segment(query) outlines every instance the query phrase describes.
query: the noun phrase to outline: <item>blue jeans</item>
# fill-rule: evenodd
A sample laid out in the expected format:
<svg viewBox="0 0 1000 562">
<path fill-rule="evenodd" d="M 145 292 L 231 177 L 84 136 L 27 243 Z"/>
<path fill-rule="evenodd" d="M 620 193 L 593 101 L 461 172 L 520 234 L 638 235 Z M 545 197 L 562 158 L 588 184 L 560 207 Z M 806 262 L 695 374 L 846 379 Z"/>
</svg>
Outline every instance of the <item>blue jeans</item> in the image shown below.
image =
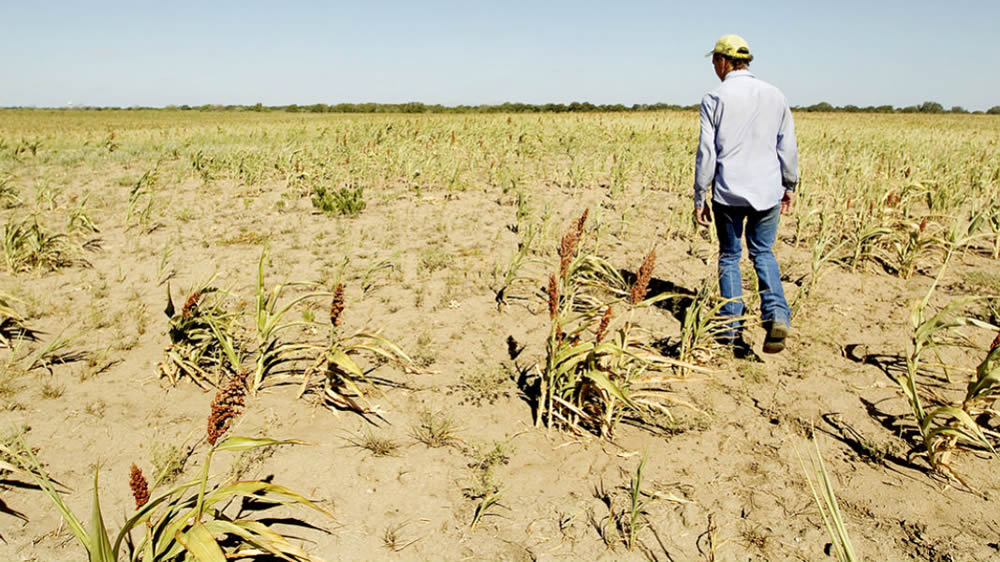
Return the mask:
<svg viewBox="0 0 1000 562">
<path fill-rule="evenodd" d="M 714 220 L 719 242 L 719 274 L 720 294 L 725 299 L 731 299 L 721 309 L 720 314 L 725 317 L 738 317 L 744 315 L 744 305 L 742 299 L 742 278 L 739 264 L 742 252 L 741 245 L 745 223 L 747 248 L 757 274 L 761 303 L 761 316 L 763 321 L 783 322 L 788 326 L 790 319 L 790 310 L 784 295 L 777 261 L 772 251 L 772 246 L 776 239 L 780 213 L 780 205 L 764 211 L 757 211 L 751 207 L 730 207 L 713 202 Z M 742 327 L 742 322 L 737 320 L 729 324 L 733 331 L 729 336 L 737 336 Z"/>
</svg>

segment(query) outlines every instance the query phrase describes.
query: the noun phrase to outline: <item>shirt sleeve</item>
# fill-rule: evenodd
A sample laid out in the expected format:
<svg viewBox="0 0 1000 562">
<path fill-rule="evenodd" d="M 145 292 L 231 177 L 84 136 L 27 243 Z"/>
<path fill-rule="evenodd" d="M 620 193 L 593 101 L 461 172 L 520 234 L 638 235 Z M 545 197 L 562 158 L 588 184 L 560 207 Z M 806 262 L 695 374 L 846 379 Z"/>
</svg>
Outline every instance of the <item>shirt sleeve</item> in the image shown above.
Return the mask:
<svg viewBox="0 0 1000 562">
<path fill-rule="evenodd" d="M 698 149 L 697 148 L 694 188 L 694 208 L 700 208 L 704 206 L 707 192 L 714 182 L 717 162 L 715 114 L 718 101 L 714 96 L 708 94 L 703 97 L 700 108 L 700 131 Z"/>
<path fill-rule="evenodd" d="M 782 184 L 787 191 L 794 191 L 799 181 L 798 166 L 798 154 L 794 126 L 794 121 L 790 109 L 786 102 L 777 138 L 777 155 L 780 163 L 782 178 Z"/>
</svg>

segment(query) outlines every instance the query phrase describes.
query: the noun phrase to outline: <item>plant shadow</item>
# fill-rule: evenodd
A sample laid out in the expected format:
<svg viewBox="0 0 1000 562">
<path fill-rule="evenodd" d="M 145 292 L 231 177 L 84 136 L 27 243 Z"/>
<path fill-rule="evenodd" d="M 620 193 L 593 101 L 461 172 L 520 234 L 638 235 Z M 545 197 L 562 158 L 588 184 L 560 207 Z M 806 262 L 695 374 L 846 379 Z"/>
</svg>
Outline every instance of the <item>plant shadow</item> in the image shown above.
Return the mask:
<svg viewBox="0 0 1000 562">
<path fill-rule="evenodd" d="M 649 281 L 646 299 L 666 294 L 675 296 L 657 302 L 652 306 L 670 313 L 682 324 L 688 309 L 693 303 L 698 292 L 670 281 L 654 277 Z M 635 283 L 637 276 L 635 272 L 620 268 L 619 273 L 626 282 L 630 285 Z"/>
<path fill-rule="evenodd" d="M 817 428 L 824 433 L 849 447 L 858 457 L 870 463 L 883 465 L 894 470 L 889 464 L 927 474 L 930 469 L 910 461 L 910 454 L 901 455 L 871 440 L 840 418 L 838 413 L 828 413 L 820 416 L 830 429 Z M 890 414 L 879 409 L 877 404 L 860 398 L 869 416 L 894 435 L 906 443 L 911 452 L 919 450 L 921 437 L 918 431 L 901 415 Z"/>
</svg>

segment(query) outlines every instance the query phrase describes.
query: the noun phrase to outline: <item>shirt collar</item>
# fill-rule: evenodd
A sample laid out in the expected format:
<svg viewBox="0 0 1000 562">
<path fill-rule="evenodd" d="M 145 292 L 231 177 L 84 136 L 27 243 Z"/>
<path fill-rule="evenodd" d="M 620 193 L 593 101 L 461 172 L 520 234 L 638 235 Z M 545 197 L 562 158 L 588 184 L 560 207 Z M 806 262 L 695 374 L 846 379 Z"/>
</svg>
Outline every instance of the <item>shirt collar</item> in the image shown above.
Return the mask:
<svg viewBox="0 0 1000 562">
<path fill-rule="evenodd" d="M 725 80 L 729 80 L 731 78 L 741 77 L 745 76 L 750 77 L 755 77 L 749 70 L 741 69 L 739 70 L 733 70 L 726 74 Z"/>
</svg>

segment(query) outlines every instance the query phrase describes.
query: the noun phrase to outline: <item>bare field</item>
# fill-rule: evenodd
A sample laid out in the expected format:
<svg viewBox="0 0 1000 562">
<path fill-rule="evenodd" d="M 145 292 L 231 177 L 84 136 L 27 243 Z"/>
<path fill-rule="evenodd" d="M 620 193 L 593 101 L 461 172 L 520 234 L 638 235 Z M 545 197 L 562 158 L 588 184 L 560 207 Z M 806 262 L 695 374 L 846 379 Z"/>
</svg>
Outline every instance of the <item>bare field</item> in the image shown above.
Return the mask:
<svg viewBox="0 0 1000 562">
<path fill-rule="evenodd" d="M 991 353 L 1000 296 L 1000 119 L 990 116 L 796 114 L 803 182 L 793 212 L 783 218 L 776 251 L 795 314 L 788 349 L 779 355 L 739 360 L 712 342 L 716 242 L 691 224 L 691 193 L 698 120 L 693 113 L 520 115 L 317 115 L 262 113 L 0 111 L 0 213 L 4 227 L 0 274 L 0 433 L 8 453 L 23 444 L 35 454 L 81 521 L 89 524 L 96 470 L 103 517 L 112 538 L 136 509 L 128 479 L 133 463 L 153 482 L 152 496 L 204 476 L 210 487 L 255 480 L 283 485 L 311 503 L 225 500 L 184 518 L 193 538 L 193 520 L 255 520 L 290 538 L 287 557 L 299 548 L 317 559 L 651 560 L 824 559 L 833 547 L 805 475 L 818 443 L 853 548 L 862 559 L 989 560 L 1000 552 L 997 463 L 1000 351 Z M 81 560 L 87 552 L 32 477 L 3 464 L 0 559 Z M 307 442 L 227 449 L 204 439 L 216 387 L 237 378 L 246 384 L 245 408 L 224 434 Z M 629 292 L 645 258 L 656 249 L 649 289 L 635 300 Z M 207 526 L 228 553 L 249 547 L 219 526 Z M 574 230 L 580 235 L 561 274 L 559 251 Z M 745 299 L 755 312 L 755 281 L 745 259 Z M 343 287 L 342 312 L 330 318 L 338 286 Z M 598 323 L 610 307 L 604 348 Z M 155 517 L 131 531 L 138 543 Z M 757 327 L 749 335 L 759 352 L 764 333 Z M 550 280 L 560 286 L 552 310 Z"/>
</svg>

